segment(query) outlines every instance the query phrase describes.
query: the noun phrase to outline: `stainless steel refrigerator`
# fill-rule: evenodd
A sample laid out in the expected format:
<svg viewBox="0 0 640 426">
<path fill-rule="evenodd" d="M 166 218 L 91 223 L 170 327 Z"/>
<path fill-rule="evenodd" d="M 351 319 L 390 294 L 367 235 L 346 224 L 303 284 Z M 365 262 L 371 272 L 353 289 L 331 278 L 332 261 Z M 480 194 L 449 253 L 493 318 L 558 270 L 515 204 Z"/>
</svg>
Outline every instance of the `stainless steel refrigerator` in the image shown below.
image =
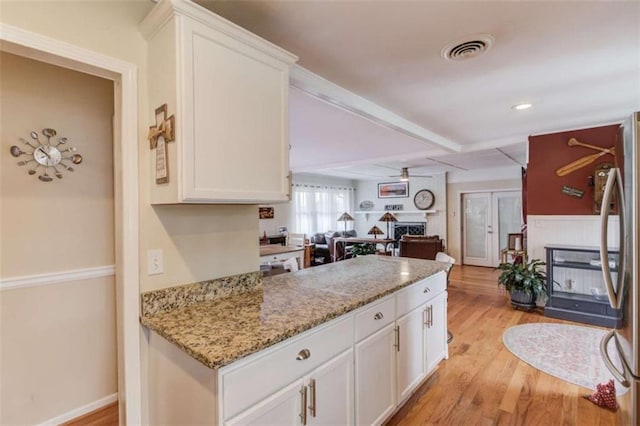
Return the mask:
<svg viewBox="0 0 640 426">
<path fill-rule="evenodd" d="M 608 259 L 607 247 L 608 235 L 608 219 L 610 203 L 615 200 L 619 207 L 619 230 L 620 234 L 619 261 L 617 272 L 610 270 L 608 262 L 603 261 L 603 274 L 611 307 L 623 310 L 623 322 L 619 329 L 612 330 L 603 338 L 600 348 L 605 363 L 616 379 L 624 386 L 630 388 L 628 405 L 629 409 L 629 423 L 635 425 L 640 425 L 640 349 L 640 290 L 639 286 L 640 262 L 639 250 L 640 214 L 640 182 L 638 168 L 640 164 L 640 112 L 635 112 L 621 127 L 622 144 L 624 155 L 623 171 L 617 167 L 610 170 L 604 192 L 601 210 L 601 259 Z M 608 353 L 608 349 L 617 352 L 623 368 L 617 369 L 611 360 L 615 354 Z M 614 338 L 615 345 L 607 345 Z"/>
</svg>

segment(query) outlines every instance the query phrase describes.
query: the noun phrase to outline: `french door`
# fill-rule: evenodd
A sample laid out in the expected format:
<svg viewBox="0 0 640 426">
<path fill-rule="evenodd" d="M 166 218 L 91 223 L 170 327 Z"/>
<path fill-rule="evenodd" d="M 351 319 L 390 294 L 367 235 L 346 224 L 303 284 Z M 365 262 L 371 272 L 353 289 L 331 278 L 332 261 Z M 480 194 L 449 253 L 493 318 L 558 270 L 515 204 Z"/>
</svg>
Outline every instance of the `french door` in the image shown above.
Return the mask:
<svg viewBox="0 0 640 426">
<path fill-rule="evenodd" d="M 522 221 L 521 191 L 501 191 L 499 192 L 488 192 L 466 193 L 462 194 L 462 225 L 463 255 L 462 264 L 492 267 L 499 265 L 500 255 L 500 250 L 507 247 L 508 233 L 520 233 Z"/>
</svg>

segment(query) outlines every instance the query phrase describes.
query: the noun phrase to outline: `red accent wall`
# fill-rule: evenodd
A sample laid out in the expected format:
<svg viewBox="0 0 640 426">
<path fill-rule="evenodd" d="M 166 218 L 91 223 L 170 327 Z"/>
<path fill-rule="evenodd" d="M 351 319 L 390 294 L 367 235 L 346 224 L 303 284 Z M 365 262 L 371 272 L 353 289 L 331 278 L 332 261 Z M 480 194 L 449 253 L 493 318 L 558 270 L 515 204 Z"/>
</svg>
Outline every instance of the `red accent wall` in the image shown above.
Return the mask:
<svg viewBox="0 0 640 426">
<path fill-rule="evenodd" d="M 527 170 L 527 215 L 587 215 L 594 214 L 594 189 L 588 185 L 588 177 L 593 176 L 595 167 L 599 164 L 606 163 L 622 164 L 622 148 L 619 133 L 619 125 L 607 126 L 529 137 L 529 160 Z M 616 157 L 606 154 L 587 166 L 561 177 L 556 175 L 556 170 L 585 156 L 598 153 L 595 149 L 578 146 L 568 146 L 569 138 L 575 138 L 580 142 L 605 148 L 616 146 Z M 582 199 L 562 194 L 563 185 L 585 191 Z"/>
</svg>

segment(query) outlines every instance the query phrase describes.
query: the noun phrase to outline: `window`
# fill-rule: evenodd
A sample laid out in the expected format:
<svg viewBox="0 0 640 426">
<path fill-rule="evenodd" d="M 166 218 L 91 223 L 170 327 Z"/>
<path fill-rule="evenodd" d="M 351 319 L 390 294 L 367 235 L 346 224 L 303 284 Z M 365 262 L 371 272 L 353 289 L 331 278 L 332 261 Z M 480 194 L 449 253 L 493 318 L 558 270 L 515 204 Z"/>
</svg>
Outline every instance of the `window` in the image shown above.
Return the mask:
<svg viewBox="0 0 640 426">
<path fill-rule="evenodd" d="M 338 223 L 337 219 L 343 212 L 353 212 L 355 193 L 355 188 L 304 184 L 293 184 L 292 208 L 293 228 L 295 232 L 310 235 L 319 232 L 325 232 L 329 230 L 344 230 L 344 223 Z M 353 224 L 347 224 L 348 229 Z"/>
</svg>

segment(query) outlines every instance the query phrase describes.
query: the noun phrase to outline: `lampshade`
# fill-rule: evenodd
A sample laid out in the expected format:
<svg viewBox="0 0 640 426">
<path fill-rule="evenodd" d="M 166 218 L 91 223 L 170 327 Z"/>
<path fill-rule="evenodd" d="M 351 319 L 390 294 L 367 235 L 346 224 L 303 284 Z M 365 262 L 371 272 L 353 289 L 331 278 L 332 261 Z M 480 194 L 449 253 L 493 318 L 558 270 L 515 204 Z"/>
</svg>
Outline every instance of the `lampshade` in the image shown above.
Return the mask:
<svg viewBox="0 0 640 426">
<path fill-rule="evenodd" d="M 397 222 L 397 218 L 392 214 L 389 212 L 385 212 L 385 214 L 377 221 L 386 222 Z"/>
<path fill-rule="evenodd" d="M 344 212 L 337 220 L 338 221 L 352 221 L 356 220 L 347 212 Z"/>
<path fill-rule="evenodd" d="M 388 225 L 392 222 L 397 222 L 397 220 L 394 215 L 389 212 L 385 212 L 385 213 L 379 220 L 379 221 L 388 223 L 387 224 L 387 238 L 390 239 L 390 225 Z"/>
<path fill-rule="evenodd" d="M 369 235 L 374 235 L 374 238 L 377 238 L 377 235 L 383 235 L 384 233 L 383 231 L 376 226 L 373 226 L 368 232 Z"/>
</svg>

